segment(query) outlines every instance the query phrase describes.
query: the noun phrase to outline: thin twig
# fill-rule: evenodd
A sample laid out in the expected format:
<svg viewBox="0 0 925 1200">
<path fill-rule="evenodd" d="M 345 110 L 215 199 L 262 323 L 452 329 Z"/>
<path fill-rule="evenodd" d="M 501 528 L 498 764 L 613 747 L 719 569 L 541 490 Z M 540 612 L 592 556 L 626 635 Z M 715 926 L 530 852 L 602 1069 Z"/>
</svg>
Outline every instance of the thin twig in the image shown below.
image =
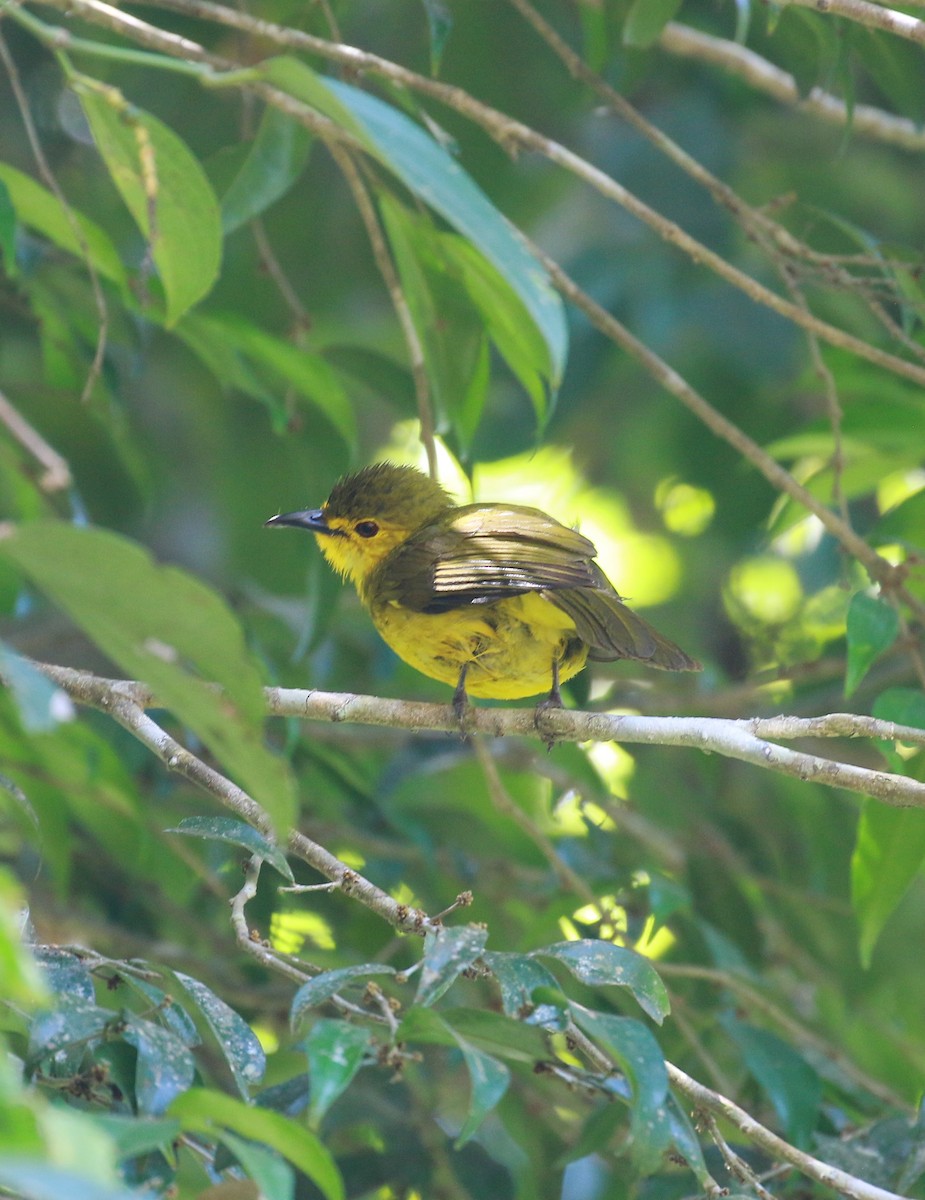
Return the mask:
<svg viewBox="0 0 925 1200">
<path fill-rule="evenodd" d="M 10 433 L 36 460 L 45 471 L 38 481 L 40 489 L 49 493 L 66 489 L 71 486 L 72 478 L 68 463 L 25 419 L 2 392 L 0 392 L 0 421 Z"/>
<path fill-rule="evenodd" d="M 774 487 L 790 496 L 819 518 L 829 533 L 886 588 L 895 590 L 919 616 L 925 617 L 925 604 L 901 587 L 902 572 L 877 553 L 834 512 L 819 500 L 759 445 L 718 411 L 681 376 L 615 318 L 581 289 L 553 259 L 535 249 L 560 291 L 586 314 L 593 325 L 638 360 L 665 389 L 675 396 L 718 436 L 727 442 L 759 470 Z"/>
<path fill-rule="evenodd" d="M 437 479 L 438 469 L 434 423 L 424 349 L 379 220 L 365 184 L 351 154 L 340 146 L 331 143 L 328 148 L 348 184 L 367 234 L 376 264 L 385 283 L 407 347 L 417 402 L 421 440 L 426 452 L 430 477 Z"/>
<path fill-rule="evenodd" d="M 102 370 L 108 336 L 109 314 L 100 278 L 92 259 L 89 245 L 75 214 L 62 190 L 46 156 L 32 118 L 27 97 L 21 83 L 15 62 L 0 31 L 0 58 L 7 71 L 11 87 L 39 173 L 46 185 L 58 200 L 87 272 L 98 318 L 97 338 L 90 367 L 81 392 L 81 402 L 87 402 Z"/>
<path fill-rule="evenodd" d="M 539 850 L 552 869 L 562 887 L 576 895 L 586 904 L 598 906 L 600 902 L 593 890 L 561 857 L 546 835 L 513 799 L 503 784 L 494 759 L 482 738 L 474 738 L 473 749 L 483 773 L 490 797 L 497 810 L 514 821 Z"/>
<path fill-rule="evenodd" d="M 872 29 L 877 29 L 925 45 L 925 21 L 911 15 L 864 0 L 776 0 L 782 8 L 793 6 L 810 9 L 817 12 L 841 17 Z"/>
</svg>

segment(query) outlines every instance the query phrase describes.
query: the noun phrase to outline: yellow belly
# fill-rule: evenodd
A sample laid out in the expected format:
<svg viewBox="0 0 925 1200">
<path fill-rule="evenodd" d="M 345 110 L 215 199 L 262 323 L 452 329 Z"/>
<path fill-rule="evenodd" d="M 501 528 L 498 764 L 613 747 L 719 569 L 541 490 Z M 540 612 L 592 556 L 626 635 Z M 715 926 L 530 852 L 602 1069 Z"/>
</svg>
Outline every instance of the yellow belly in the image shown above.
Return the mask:
<svg viewBox="0 0 925 1200">
<path fill-rule="evenodd" d="M 393 602 L 370 607 L 371 616 L 381 637 L 403 660 L 427 676 L 455 686 L 462 666 L 468 664 L 466 690 L 471 696 L 512 700 L 550 691 L 554 661 L 559 663 L 560 682 L 569 679 L 584 667 L 589 648 L 577 638 L 575 626 L 570 617 L 539 594 L 531 593 L 436 614 L 416 613 Z"/>
</svg>

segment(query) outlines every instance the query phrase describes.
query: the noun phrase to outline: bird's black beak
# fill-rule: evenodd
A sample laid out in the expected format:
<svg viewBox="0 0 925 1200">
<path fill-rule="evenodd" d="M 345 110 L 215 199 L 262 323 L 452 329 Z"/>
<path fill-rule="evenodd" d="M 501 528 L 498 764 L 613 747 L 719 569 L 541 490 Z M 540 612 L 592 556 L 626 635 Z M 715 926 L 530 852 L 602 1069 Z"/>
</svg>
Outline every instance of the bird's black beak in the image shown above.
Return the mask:
<svg viewBox="0 0 925 1200">
<path fill-rule="evenodd" d="M 276 515 L 265 522 L 265 526 L 290 526 L 305 529 L 318 534 L 331 534 L 337 531 L 331 529 L 322 509 L 299 511 Z"/>
</svg>

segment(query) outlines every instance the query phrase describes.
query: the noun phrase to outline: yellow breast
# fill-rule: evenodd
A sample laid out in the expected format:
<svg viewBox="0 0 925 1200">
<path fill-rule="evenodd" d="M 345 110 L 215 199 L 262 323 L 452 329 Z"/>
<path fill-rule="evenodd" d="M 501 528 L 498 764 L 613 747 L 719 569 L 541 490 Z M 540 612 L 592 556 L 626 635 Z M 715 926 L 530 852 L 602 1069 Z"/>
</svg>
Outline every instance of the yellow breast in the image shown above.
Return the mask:
<svg viewBox="0 0 925 1200">
<path fill-rule="evenodd" d="M 462 666 L 467 663 L 466 692 L 481 698 L 515 699 L 550 691 L 554 661 L 559 663 L 559 680 L 567 680 L 583 668 L 587 658 L 587 647 L 578 639 L 573 621 L 563 611 L 536 592 L 483 604 L 473 605 L 441 613 L 427 614 L 405 609 L 393 601 L 370 606 L 370 613 L 380 635 L 404 661 L 427 676 L 455 686 Z"/>
</svg>

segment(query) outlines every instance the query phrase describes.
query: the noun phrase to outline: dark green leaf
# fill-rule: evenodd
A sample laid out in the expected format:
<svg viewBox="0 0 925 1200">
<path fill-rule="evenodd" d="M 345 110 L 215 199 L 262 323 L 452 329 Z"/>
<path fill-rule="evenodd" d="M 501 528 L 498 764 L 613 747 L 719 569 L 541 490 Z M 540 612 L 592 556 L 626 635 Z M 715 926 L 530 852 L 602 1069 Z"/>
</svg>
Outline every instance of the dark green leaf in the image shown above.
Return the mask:
<svg viewBox="0 0 925 1200">
<path fill-rule="evenodd" d="M 722 1026 L 739 1046 L 749 1070 L 768 1095 L 789 1139 L 802 1148 L 808 1145 L 816 1122 L 821 1096 L 821 1083 L 817 1074 L 790 1045 L 769 1031 L 746 1024 L 731 1016 L 721 1018 Z"/>
<path fill-rule="evenodd" d="M 187 1047 L 194 1048 L 200 1045 L 202 1040 L 190 1015 L 174 996 L 169 996 L 164 990 L 131 973 L 127 972 L 120 976 L 121 986 L 140 994 L 152 1009 L 157 1009 L 161 1020 Z"/>
<path fill-rule="evenodd" d="M 15 277 L 17 268 L 15 250 L 16 213 L 10 193 L 0 173 L 0 261 L 6 274 L 11 279 Z"/>
<path fill-rule="evenodd" d="M 672 1092 L 668 1093 L 668 1116 L 673 1144 L 697 1179 L 705 1193 L 709 1192 L 712 1182 L 707 1169 L 699 1139 L 685 1107 L 685 1102 L 680 1101 Z"/>
<path fill-rule="evenodd" d="M 156 565 L 144 549 L 113 533 L 49 520 L 25 523 L 1 543 L 0 552 L 15 564 L 83 629 L 126 673 L 151 685 L 159 700 L 195 732 L 268 812 L 278 830 L 287 831 L 295 809 L 294 785 L 285 762 L 262 745 L 264 702 L 259 671 L 247 651 L 240 626 L 222 599 L 204 584 L 179 569 Z M 214 681 L 225 690 L 222 695 L 209 685 Z"/>
<path fill-rule="evenodd" d="M 307 1054 L 310 1084 L 309 1112 L 312 1125 L 317 1128 L 330 1106 L 346 1089 L 363 1064 L 371 1046 L 372 1035 L 369 1029 L 346 1021 L 322 1018 L 316 1022 L 302 1043 Z"/>
<path fill-rule="evenodd" d="M 502 952 L 485 951 L 483 959 L 498 981 L 504 1012 L 510 1017 L 523 1018 L 537 1008 L 533 996 L 534 989 L 543 987 L 558 991 L 558 985 L 554 976 L 534 958 L 524 955 Z"/>
<path fill-rule="evenodd" d="M 290 1009 L 290 1027 L 295 1028 L 308 1010 L 319 1005 L 341 990 L 353 983 L 367 980 L 372 977 L 395 974 L 395 968 L 385 964 L 362 964 L 321 973 L 301 986 L 295 994 Z"/>
<path fill-rule="evenodd" d="M 261 213 L 288 191 L 304 170 L 311 150 L 312 136 L 305 126 L 272 105 L 264 110 L 258 130 L 241 167 L 223 195 L 221 202 L 222 227 L 226 235 Z"/>
<path fill-rule="evenodd" d="M 125 1014 L 122 1036 L 128 1044 L 134 1046 L 137 1052 L 137 1063 L 135 1081 L 135 1099 L 139 1112 L 145 1115 L 161 1116 L 171 1102 L 191 1085 L 195 1074 L 195 1066 L 192 1056 L 186 1046 L 171 1030 L 130 1014 Z"/>
<path fill-rule="evenodd" d="M 510 1072 L 507 1066 L 492 1056 L 477 1049 L 457 1033 L 456 1039 L 470 1077 L 471 1089 L 467 1116 L 454 1144 L 454 1148 L 459 1149 L 475 1134 L 487 1115 L 494 1109 L 503 1097 L 510 1083 Z"/>
<path fill-rule="evenodd" d="M 104 1130 L 114 1143 L 118 1161 L 130 1160 L 157 1150 L 169 1152 L 171 1145 L 181 1131 L 180 1123 L 172 1118 L 130 1117 L 104 1113 L 94 1115 L 94 1123 Z"/>
<path fill-rule="evenodd" d="M 274 1112 L 252 1106 L 213 1090 L 192 1089 L 177 1099 L 171 1107 L 171 1115 L 180 1120 L 185 1130 L 221 1137 L 221 1129 L 228 1129 L 241 1136 L 261 1142 L 274 1149 L 311 1179 L 328 1200 L 344 1200 L 344 1188 L 338 1169 L 330 1153 L 313 1132 L 301 1124 Z"/>
<path fill-rule="evenodd" d="M 471 925 L 439 929 L 436 933 L 428 932 L 425 938 L 425 952 L 415 1001 L 416 1005 L 431 1005 L 448 990 L 462 972 L 479 957 L 486 943 L 488 934 L 487 929 Z"/>
<path fill-rule="evenodd" d="M 218 274 L 223 243 L 219 205 L 198 160 L 175 133 L 150 114 L 129 106 L 117 107 L 97 91 L 81 85 L 78 93 L 95 141 L 116 186 L 140 230 L 150 243 L 153 258 L 164 288 L 166 303 L 165 321 L 170 327 L 210 290 Z M 144 160 L 149 157 L 153 168 L 153 195 L 146 192 Z"/>
<path fill-rule="evenodd" d="M 243 1097 L 248 1098 L 251 1089 L 262 1080 L 266 1067 L 266 1056 L 256 1036 L 241 1016 L 201 982 L 175 970 L 174 976 L 197 1006 L 214 1036 L 215 1043 L 227 1062 Z"/>
<path fill-rule="evenodd" d="M 429 34 L 431 70 L 434 75 L 439 74 L 444 48 L 452 27 L 453 22 L 451 13 L 444 0 L 422 0 L 426 14 Z"/>
<path fill-rule="evenodd" d="M 658 1167 L 670 1142 L 671 1128 L 665 1105 L 668 1087 L 668 1076 L 661 1050 L 649 1030 L 638 1021 L 585 1009 L 573 1003 L 572 1010 L 575 1022 L 586 1034 L 604 1046 L 614 1057 L 626 1075 L 632 1088 L 631 1131 L 631 1154 L 640 1174 L 650 1173 Z"/>
<path fill-rule="evenodd" d="M 65 995 L 92 1005 L 95 1000 L 95 990 L 92 976 L 83 961 L 76 955 L 66 950 L 52 946 L 39 946 L 34 949 L 35 958 L 50 989 L 58 995 Z"/>
<path fill-rule="evenodd" d="M 872 953 L 880 933 L 920 870 L 925 859 L 925 812 L 913 808 L 903 809 L 893 808 L 871 799 L 864 799 L 851 866 L 852 903 L 859 927 L 859 951 L 862 964 L 869 968 Z"/>
<path fill-rule="evenodd" d="M 845 696 L 851 696 L 875 660 L 892 645 L 899 633 L 899 619 L 896 610 L 885 602 L 861 592 L 852 597 L 847 616 L 847 632 L 848 654 L 845 682 Z"/>
<path fill-rule="evenodd" d="M 100 1008 L 77 997 L 60 996 L 53 1011 L 41 1013 L 32 1024 L 29 1035 L 29 1056 L 34 1059 L 44 1059 L 77 1043 L 86 1044 L 102 1037 L 107 1029 L 117 1018 L 112 1010 Z"/>
<path fill-rule="evenodd" d="M 237 314 L 212 312 L 207 315 L 198 313 L 186 319 L 177 331 L 209 365 L 224 386 L 238 387 L 276 409 L 280 404 L 273 394 L 281 384 L 292 387 L 299 397 L 308 401 L 332 424 L 352 451 L 356 443 L 357 435 L 355 415 L 339 374 L 322 356 L 265 331 Z"/>
<path fill-rule="evenodd" d="M 655 42 L 668 22 L 674 18 L 684 0 L 633 0 L 626 18 L 623 33 L 624 44 L 638 48 L 647 48 Z"/>
<path fill-rule="evenodd" d="M 533 952 L 536 956 L 553 958 L 562 963 L 582 982 L 591 986 L 619 986 L 628 988 L 644 1011 L 660 1024 L 671 1009 L 664 984 L 647 958 L 633 951 L 598 939 L 582 939 L 550 945 Z"/>
<path fill-rule="evenodd" d="M 241 847 L 251 854 L 257 855 L 268 863 L 289 881 L 293 883 L 294 877 L 287 861 L 281 850 L 251 826 L 232 818 L 218 817 L 197 817 L 183 818 L 178 827 L 168 828 L 165 832 L 217 840 Z"/>
<path fill-rule="evenodd" d="M 446 1026 L 469 1043 L 495 1057 L 511 1061 L 532 1064 L 548 1054 L 548 1046 L 543 1030 L 497 1012 L 459 1007 L 441 1010 L 440 1017 Z"/>
</svg>

